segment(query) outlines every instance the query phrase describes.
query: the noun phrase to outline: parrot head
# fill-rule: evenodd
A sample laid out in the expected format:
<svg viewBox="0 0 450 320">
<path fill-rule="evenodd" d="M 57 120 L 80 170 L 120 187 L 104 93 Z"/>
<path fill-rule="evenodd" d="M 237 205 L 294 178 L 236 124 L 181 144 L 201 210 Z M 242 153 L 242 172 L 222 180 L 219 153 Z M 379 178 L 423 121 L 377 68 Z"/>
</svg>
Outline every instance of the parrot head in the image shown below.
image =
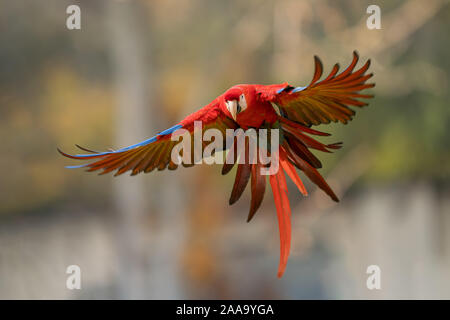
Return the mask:
<svg viewBox="0 0 450 320">
<path fill-rule="evenodd" d="M 233 120 L 237 121 L 238 115 L 239 115 L 247 110 L 249 106 L 249 102 L 252 101 L 249 90 L 248 86 L 244 85 L 239 85 L 231 88 L 226 91 L 223 96 L 225 101 L 225 105 Z"/>
<path fill-rule="evenodd" d="M 265 121 L 272 123 L 276 121 L 277 117 L 276 113 L 270 103 L 262 101 L 258 97 L 257 91 L 258 87 L 257 85 L 245 84 L 241 84 L 230 88 L 222 95 L 222 108 L 225 114 L 229 113 L 231 118 L 243 128 L 246 129 L 249 127 L 258 127 Z"/>
</svg>

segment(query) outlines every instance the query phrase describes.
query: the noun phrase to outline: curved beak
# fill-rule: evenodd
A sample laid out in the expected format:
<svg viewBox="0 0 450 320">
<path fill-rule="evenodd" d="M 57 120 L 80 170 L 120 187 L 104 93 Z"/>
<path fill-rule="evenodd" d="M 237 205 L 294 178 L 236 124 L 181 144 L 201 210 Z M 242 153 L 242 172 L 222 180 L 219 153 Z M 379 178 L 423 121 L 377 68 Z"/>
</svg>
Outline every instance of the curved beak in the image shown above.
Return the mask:
<svg viewBox="0 0 450 320">
<path fill-rule="evenodd" d="M 233 119 L 236 121 L 236 117 L 238 112 L 238 105 L 237 100 L 230 100 L 226 102 L 227 108 L 229 111 Z"/>
</svg>

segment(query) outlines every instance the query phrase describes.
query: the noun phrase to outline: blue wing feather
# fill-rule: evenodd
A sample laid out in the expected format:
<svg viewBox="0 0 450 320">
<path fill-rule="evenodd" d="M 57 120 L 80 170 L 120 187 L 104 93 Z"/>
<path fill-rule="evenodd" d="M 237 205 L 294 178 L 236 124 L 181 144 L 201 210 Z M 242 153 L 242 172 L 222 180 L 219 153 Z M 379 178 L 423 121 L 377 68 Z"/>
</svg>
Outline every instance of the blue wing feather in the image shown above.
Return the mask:
<svg viewBox="0 0 450 320">
<path fill-rule="evenodd" d="M 159 133 L 155 136 L 133 145 L 116 150 L 112 151 L 102 152 L 98 153 L 82 154 L 73 155 L 73 157 L 80 158 L 80 159 L 100 156 L 118 153 L 123 152 L 139 147 L 147 145 L 156 141 L 157 141 L 157 137 L 170 134 L 179 129 L 182 128 L 182 125 L 178 124 Z M 66 168 L 73 169 L 77 168 L 81 168 L 86 166 L 89 164 L 84 164 L 82 165 L 70 166 L 66 166 Z"/>
</svg>

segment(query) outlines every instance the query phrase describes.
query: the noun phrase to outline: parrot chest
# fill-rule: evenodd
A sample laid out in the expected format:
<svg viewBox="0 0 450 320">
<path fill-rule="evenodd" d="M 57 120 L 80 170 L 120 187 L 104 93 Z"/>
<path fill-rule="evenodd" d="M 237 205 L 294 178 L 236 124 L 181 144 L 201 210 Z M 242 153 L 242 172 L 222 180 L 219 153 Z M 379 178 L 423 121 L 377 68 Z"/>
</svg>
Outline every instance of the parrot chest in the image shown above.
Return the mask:
<svg viewBox="0 0 450 320">
<path fill-rule="evenodd" d="M 259 128 L 264 122 L 272 124 L 277 121 L 277 115 L 272 106 L 268 103 L 258 103 L 257 105 L 253 106 L 244 112 L 238 115 L 236 122 L 244 129 L 253 128 Z"/>
</svg>

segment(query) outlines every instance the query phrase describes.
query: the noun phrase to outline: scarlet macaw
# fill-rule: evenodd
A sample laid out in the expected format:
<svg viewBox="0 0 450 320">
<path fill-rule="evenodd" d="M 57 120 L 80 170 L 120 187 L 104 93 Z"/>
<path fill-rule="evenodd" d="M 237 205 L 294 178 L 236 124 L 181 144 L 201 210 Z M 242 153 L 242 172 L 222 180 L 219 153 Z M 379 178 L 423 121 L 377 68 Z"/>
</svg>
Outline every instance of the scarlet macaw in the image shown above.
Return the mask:
<svg viewBox="0 0 450 320">
<path fill-rule="evenodd" d="M 270 85 L 246 84 L 233 86 L 210 103 L 187 117 L 175 126 L 159 133 L 155 136 L 139 143 L 115 151 L 97 152 L 77 146 L 89 154 L 70 155 L 58 150 L 62 155 L 73 159 L 82 160 L 96 160 L 80 166 L 69 166 L 69 168 L 87 167 L 89 172 L 103 169 L 102 174 L 117 170 L 116 176 L 132 169 L 131 176 L 143 172 L 148 173 L 155 169 L 162 170 L 166 168 L 173 170 L 179 166 L 171 160 L 171 151 L 178 142 L 170 139 L 171 133 L 181 128 L 188 130 L 193 137 L 194 121 L 201 121 L 203 125 L 202 131 L 213 127 L 226 135 L 226 129 L 275 128 L 281 129 L 278 156 L 281 170 L 269 176 L 277 212 L 280 235 L 280 257 L 278 276 L 282 276 L 286 266 L 290 249 L 291 234 L 290 207 L 287 195 L 288 191 L 284 171 L 293 180 L 303 195 L 308 194 L 294 167 L 304 172 L 307 177 L 335 201 L 339 201 L 335 194 L 317 170 L 322 166 L 317 157 L 309 151 L 310 148 L 325 152 L 342 147 L 340 143 L 322 144 L 308 135 L 327 136 L 330 134 L 311 129 L 312 125 L 326 124 L 338 121 L 345 124 L 350 121 L 355 113 L 349 106 L 361 107 L 367 105 L 356 98 L 370 98 L 374 96 L 358 92 L 364 89 L 374 87 L 375 84 L 364 83 L 374 74 L 365 74 L 370 64 L 370 59 L 359 70 L 353 71 L 359 59 L 358 54 L 354 52 L 352 62 L 342 73 L 338 74 L 339 64 L 334 65 L 332 71 L 324 80 L 320 81 L 323 69 L 320 59 L 315 55 L 315 70 L 311 83 L 305 87 L 294 87 L 286 83 Z M 262 202 L 267 179 L 259 171 L 262 165 L 259 161 L 253 164 L 247 161 L 238 165 L 236 176 L 229 203 L 233 205 L 239 198 L 251 179 L 251 204 L 248 218 L 249 222 Z M 222 174 L 228 173 L 234 165 L 225 163 L 222 170 Z M 186 167 L 194 165 L 192 163 L 181 163 Z M 203 142 L 203 149 L 209 144 Z"/>
</svg>

